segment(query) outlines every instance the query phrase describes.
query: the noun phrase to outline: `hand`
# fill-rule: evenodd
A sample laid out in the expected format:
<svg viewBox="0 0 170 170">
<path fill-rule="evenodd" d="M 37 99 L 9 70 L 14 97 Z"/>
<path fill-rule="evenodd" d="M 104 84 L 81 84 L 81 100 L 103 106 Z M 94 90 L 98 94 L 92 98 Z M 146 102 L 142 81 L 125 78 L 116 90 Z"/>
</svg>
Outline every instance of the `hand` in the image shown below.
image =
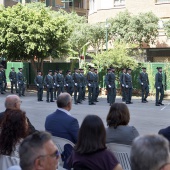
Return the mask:
<svg viewBox="0 0 170 170">
<path fill-rule="evenodd" d="M 48 87 L 49 87 L 48 83 L 47 86 Z"/>
<path fill-rule="evenodd" d="M 13 81 L 11 78 L 10 81 Z"/>
<path fill-rule="evenodd" d="M 108 85 L 109 88 L 111 88 L 111 85 Z"/>
<path fill-rule="evenodd" d="M 54 87 L 56 85 L 54 82 Z"/>
<path fill-rule="evenodd" d="M 58 87 L 61 85 L 57 84 L 57 88 Z"/>
<path fill-rule="evenodd" d="M 18 84 L 21 84 L 21 82 L 18 82 Z"/>
<path fill-rule="evenodd" d="M 160 87 L 157 87 L 157 89 L 160 89 Z"/>
<path fill-rule="evenodd" d="M 75 83 L 75 86 L 77 86 L 77 83 Z"/>
<path fill-rule="evenodd" d="M 66 86 L 65 84 L 64 87 Z"/>
<path fill-rule="evenodd" d="M 143 85 L 143 83 L 140 84 Z"/>
<path fill-rule="evenodd" d="M 65 85 L 68 86 L 68 84 Z"/>
<path fill-rule="evenodd" d="M 126 85 L 126 89 L 127 88 L 130 86 Z"/>
<path fill-rule="evenodd" d="M 122 84 L 122 88 L 123 87 L 126 85 Z"/>
<path fill-rule="evenodd" d="M 36 85 L 39 86 L 39 84 Z"/>
<path fill-rule="evenodd" d="M 91 86 L 90 82 L 88 85 L 89 86 Z"/>
</svg>

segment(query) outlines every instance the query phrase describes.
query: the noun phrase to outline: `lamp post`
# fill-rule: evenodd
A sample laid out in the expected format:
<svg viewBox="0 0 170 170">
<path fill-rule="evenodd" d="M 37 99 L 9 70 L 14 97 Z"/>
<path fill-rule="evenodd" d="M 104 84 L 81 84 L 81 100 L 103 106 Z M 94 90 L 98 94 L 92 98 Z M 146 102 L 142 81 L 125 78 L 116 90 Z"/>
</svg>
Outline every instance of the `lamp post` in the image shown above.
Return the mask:
<svg viewBox="0 0 170 170">
<path fill-rule="evenodd" d="M 107 18 L 105 23 L 106 33 L 106 52 L 108 49 L 108 29 L 110 26 L 110 24 L 106 21 L 108 20 Z"/>
</svg>

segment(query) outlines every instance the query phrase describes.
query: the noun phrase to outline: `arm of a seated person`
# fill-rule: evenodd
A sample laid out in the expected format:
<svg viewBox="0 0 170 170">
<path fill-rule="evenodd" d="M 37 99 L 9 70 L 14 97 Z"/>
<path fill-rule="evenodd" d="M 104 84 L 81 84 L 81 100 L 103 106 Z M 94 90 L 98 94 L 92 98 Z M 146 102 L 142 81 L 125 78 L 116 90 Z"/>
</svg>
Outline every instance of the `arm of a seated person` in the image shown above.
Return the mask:
<svg viewBox="0 0 170 170">
<path fill-rule="evenodd" d="M 121 165 L 120 164 L 116 164 L 118 165 L 112 170 L 123 170 Z"/>
</svg>

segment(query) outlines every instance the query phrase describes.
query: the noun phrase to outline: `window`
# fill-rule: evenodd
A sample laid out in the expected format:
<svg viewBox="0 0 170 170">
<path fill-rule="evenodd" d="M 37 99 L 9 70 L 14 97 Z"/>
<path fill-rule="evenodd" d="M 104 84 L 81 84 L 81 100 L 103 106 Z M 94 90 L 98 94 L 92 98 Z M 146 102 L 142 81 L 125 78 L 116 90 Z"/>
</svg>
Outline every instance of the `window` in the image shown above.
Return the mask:
<svg viewBox="0 0 170 170">
<path fill-rule="evenodd" d="M 125 0 L 114 0 L 114 6 L 124 6 L 125 4 Z"/>
</svg>

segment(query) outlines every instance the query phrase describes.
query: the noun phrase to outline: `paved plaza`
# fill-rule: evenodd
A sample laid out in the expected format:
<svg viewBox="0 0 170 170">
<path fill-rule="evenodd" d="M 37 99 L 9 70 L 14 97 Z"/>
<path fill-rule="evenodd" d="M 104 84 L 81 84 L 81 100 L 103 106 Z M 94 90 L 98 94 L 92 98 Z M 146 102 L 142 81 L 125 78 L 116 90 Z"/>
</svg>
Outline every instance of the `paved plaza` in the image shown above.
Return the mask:
<svg viewBox="0 0 170 170">
<path fill-rule="evenodd" d="M 130 121 L 130 125 L 132 125 L 136 127 L 140 134 L 157 133 L 159 129 L 166 127 L 170 125 L 170 102 L 169 100 L 165 100 L 162 102 L 166 105 L 162 106 L 155 106 L 154 96 L 149 98 L 148 97 L 149 103 L 141 103 L 141 102 L 140 98 L 134 97 L 132 97 L 133 104 L 128 105 L 130 112 L 131 117 Z M 44 95 L 43 102 L 37 102 L 36 93 L 37 92 L 27 92 L 25 97 L 21 97 L 22 103 L 21 108 L 25 111 L 31 122 L 35 127 L 36 129 L 40 130 L 44 130 L 44 125 L 46 116 L 51 113 L 55 111 L 57 107 L 55 102 L 51 103 L 46 103 L 46 97 L 45 99 L 46 92 Z M 82 121 L 86 115 L 91 114 L 95 114 L 101 117 L 106 127 L 106 117 L 110 107 L 106 101 L 106 96 L 99 96 L 99 102 L 94 105 L 88 105 L 88 103 L 87 99 L 82 103 L 84 104 L 74 105 L 74 103 L 71 112 L 71 114 L 78 119 L 80 125 Z M 11 93 L 7 93 L 4 95 L 0 95 L 0 107 L 2 112 L 5 109 L 4 104 L 5 97 Z M 121 98 L 117 96 L 116 101 L 117 102 L 121 102 Z"/>
</svg>

